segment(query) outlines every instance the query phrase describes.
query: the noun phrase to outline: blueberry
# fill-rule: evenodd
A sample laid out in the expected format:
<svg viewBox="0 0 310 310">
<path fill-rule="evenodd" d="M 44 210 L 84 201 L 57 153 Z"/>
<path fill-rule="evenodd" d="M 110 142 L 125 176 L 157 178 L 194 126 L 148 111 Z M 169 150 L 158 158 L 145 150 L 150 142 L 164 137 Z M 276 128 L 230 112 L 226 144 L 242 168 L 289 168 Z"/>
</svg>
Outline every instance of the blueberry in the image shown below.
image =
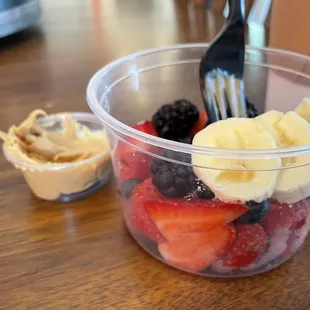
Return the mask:
<svg viewBox="0 0 310 310">
<path fill-rule="evenodd" d="M 269 201 L 265 200 L 260 203 L 255 202 L 250 200 L 247 204 L 247 205 L 249 209 L 246 213 L 239 217 L 237 221 L 244 224 L 254 224 L 258 223 L 264 219 L 270 208 Z"/>
<path fill-rule="evenodd" d="M 132 195 L 132 193 L 134 189 L 137 185 L 141 183 L 141 180 L 139 179 L 127 179 L 121 183 L 119 191 L 121 196 L 126 199 L 130 199 Z"/>
</svg>

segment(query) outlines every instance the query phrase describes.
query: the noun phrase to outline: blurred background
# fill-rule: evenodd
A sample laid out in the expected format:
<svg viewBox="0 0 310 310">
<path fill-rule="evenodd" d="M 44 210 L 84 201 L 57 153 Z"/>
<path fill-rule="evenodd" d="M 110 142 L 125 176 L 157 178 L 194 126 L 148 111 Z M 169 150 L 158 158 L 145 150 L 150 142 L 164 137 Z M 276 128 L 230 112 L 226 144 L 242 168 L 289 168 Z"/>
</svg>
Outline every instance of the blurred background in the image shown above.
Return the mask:
<svg viewBox="0 0 310 310">
<path fill-rule="evenodd" d="M 127 45 L 131 38 L 134 44 L 136 39 L 142 43 L 144 48 L 150 41 L 152 46 L 192 40 L 204 41 L 213 37 L 220 27 L 227 11 L 225 13 L 226 0 L 78 0 L 39 0 L 0 0 L 0 39 L 21 29 L 26 28 L 39 21 L 37 29 L 47 35 L 47 39 L 51 40 L 49 33 L 52 29 L 61 28 L 63 32 L 58 41 L 70 34 L 83 39 L 89 34 L 97 39 L 103 40 L 107 38 Z M 302 53 L 310 54 L 310 44 L 307 36 L 308 28 L 307 15 L 310 8 L 310 0 L 245 0 L 245 16 L 251 26 L 263 26 L 267 31 L 269 40 L 264 39 L 264 43 L 275 47 L 295 50 Z M 139 32 L 139 36 L 130 35 L 132 31 Z"/>
</svg>

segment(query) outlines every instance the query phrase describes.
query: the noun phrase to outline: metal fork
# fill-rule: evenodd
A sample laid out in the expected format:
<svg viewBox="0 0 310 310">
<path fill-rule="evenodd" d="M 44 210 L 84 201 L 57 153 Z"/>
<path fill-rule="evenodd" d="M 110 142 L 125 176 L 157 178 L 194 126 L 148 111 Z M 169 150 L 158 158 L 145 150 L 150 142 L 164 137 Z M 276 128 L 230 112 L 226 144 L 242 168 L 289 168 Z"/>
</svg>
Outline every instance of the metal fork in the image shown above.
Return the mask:
<svg viewBox="0 0 310 310">
<path fill-rule="evenodd" d="M 205 107 L 207 111 L 210 123 L 230 117 L 248 117 L 244 92 L 243 72 L 244 66 L 244 55 L 245 51 L 244 34 L 244 17 L 242 11 L 242 7 L 244 4 L 244 0 L 229 0 L 229 15 L 222 30 L 213 41 L 202 58 L 200 64 L 200 75 L 199 73 L 201 91 Z"/>
</svg>

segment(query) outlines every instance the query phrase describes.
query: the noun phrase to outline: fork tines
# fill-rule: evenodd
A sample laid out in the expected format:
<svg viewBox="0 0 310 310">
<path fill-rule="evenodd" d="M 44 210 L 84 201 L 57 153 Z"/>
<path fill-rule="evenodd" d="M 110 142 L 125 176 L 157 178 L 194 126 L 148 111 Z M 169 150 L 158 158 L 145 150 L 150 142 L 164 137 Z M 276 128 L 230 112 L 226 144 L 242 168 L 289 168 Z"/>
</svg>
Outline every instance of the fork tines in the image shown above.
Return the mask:
<svg viewBox="0 0 310 310">
<path fill-rule="evenodd" d="M 244 82 L 232 75 L 230 75 L 219 69 L 215 69 L 207 73 L 205 77 L 205 85 L 204 89 L 205 93 L 205 97 L 207 100 L 207 107 L 209 118 L 209 120 L 211 123 L 231 117 L 247 117 L 247 113 L 246 102 L 244 94 Z"/>
</svg>

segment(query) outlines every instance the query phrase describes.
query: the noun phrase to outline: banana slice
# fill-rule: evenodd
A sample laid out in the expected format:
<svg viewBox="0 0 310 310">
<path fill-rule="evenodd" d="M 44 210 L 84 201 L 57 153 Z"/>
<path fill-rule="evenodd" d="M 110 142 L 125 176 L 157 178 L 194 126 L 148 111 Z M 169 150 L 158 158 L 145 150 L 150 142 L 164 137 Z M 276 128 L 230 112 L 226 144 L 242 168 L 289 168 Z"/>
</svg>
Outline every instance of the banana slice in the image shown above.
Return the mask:
<svg viewBox="0 0 310 310">
<path fill-rule="evenodd" d="M 310 122 L 310 98 L 304 98 L 303 100 L 298 106 L 295 110 L 295 111 L 297 114 L 308 122 Z"/>
<path fill-rule="evenodd" d="M 281 203 L 294 203 L 309 196 L 310 194 L 310 155 L 303 155 L 305 156 L 283 158 L 282 162 L 282 166 L 288 168 L 281 171 L 278 180 L 273 197 Z M 280 140 L 279 147 L 287 147 L 300 146 L 310 144 L 310 126 L 307 121 L 294 112 L 287 112 L 281 119 L 280 121 L 275 124 L 275 128 Z M 295 166 L 303 166 L 299 167 L 295 168 Z"/>
<path fill-rule="evenodd" d="M 281 159 L 227 159 L 208 156 L 197 154 L 191 155 L 195 174 L 212 189 L 218 199 L 226 202 L 255 200 L 254 201 L 260 202 L 271 196 L 274 191 L 279 173 L 279 169 L 281 166 Z M 203 130 L 196 134 L 193 140 L 193 144 L 199 146 L 205 146 L 218 148 L 239 149 L 275 149 L 277 145 L 275 140 L 271 134 L 252 119 L 240 118 L 230 118 L 225 120 L 214 123 L 208 126 Z M 266 171 L 256 171 L 258 170 L 268 170 Z"/>
<path fill-rule="evenodd" d="M 280 137 L 278 132 L 276 129 L 276 125 L 282 118 L 284 114 L 280 112 L 274 110 L 270 110 L 272 111 L 267 112 L 256 117 L 254 120 L 265 129 L 269 131 L 272 135 L 276 142 L 277 146 L 281 145 L 280 144 Z"/>
</svg>

